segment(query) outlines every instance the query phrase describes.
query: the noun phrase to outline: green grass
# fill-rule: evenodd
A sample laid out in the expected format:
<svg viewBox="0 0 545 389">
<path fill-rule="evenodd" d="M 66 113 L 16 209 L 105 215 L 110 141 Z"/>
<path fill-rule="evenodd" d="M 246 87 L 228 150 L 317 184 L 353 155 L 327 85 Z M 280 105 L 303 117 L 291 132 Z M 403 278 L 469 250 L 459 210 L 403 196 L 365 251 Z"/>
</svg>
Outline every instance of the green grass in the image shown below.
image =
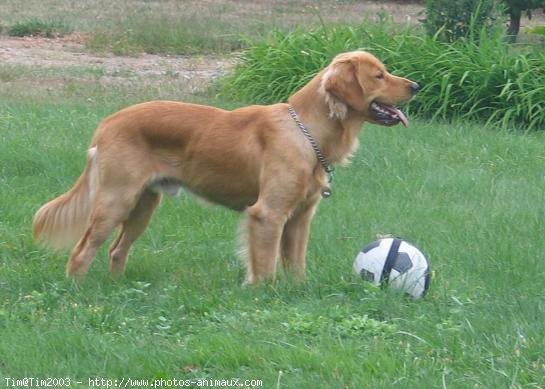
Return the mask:
<svg viewBox="0 0 545 389">
<path fill-rule="evenodd" d="M 533 34 L 545 35 L 545 26 L 537 26 L 527 30 L 528 33 Z"/>
<path fill-rule="evenodd" d="M 31 242 L 31 222 L 34 211 L 44 202 L 70 188 L 83 167 L 86 146 L 99 119 L 128 102 L 122 94 L 97 102 L 4 99 L 0 104 L 0 352 L 0 377 L 70 377 L 87 383 L 88 378 L 224 378 L 261 379 L 265 388 L 368 387 L 541 387 L 545 385 L 543 277 L 544 194 L 545 136 L 542 132 L 524 135 L 455 121 L 447 124 L 414 120 L 410 129 L 366 126 L 361 136 L 361 147 L 350 167 L 337 169 L 331 198 L 322 203 L 313 224 L 308 256 L 308 280 L 301 285 L 292 284 L 282 275 L 277 284 L 241 289 L 244 271 L 235 254 L 238 214 L 219 208 L 204 208 L 189 199 L 165 199 L 144 236 L 135 244 L 125 277 L 112 281 L 107 272 L 106 249 L 100 252 L 86 280 L 79 285 L 63 279 L 67 253 L 55 254 Z M 373 288 L 352 274 L 352 261 L 360 248 L 380 233 L 393 233 L 419 245 L 427 255 L 435 272 L 428 297 L 417 301 Z"/>
<path fill-rule="evenodd" d="M 98 52 L 111 52 L 117 55 L 133 55 L 145 52 L 153 54 L 188 54 L 227 53 L 241 49 L 245 44 L 243 36 L 239 33 L 229 33 L 229 20 L 211 16 L 207 17 L 192 15 L 184 18 L 154 17 L 135 17 L 127 20 L 119 26 L 109 29 L 99 29 L 92 34 L 86 44 L 91 51 Z"/>
<path fill-rule="evenodd" d="M 10 26 L 7 31 L 7 34 L 11 36 L 21 37 L 28 36 L 41 36 L 49 38 L 62 36 L 73 32 L 73 27 L 71 26 L 65 21 L 58 19 L 40 20 L 42 19 L 33 18 L 28 20 L 18 22 Z"/>
<path fill-rule="evenodd" d="M 187 198 L 164 200 L 145 235 L 134 245 L 126 276 L 114 281 L 107 273 L 106 247 L 101 250 L 87 278 L 79 285 L 63 278 L 68 253 L 53 253 L 31 242 L 31 217 L 41 204 L 68 189 L 82 170 L 86 147 L 97 123 L 105 116 L 130 103 L 155 98 L 187 98 L 169 78 L 112 87 L 99 84 L 100 68 L 80 67 L 60 70 L 0 65 L 0 214 L 0 385 L 6 385 L 5 377 L 68 377 L 86 387 L 90 378 L 173 379 L 223 378 L 260 379 L 265 388 L 323 388 L 541 387 L 545 385 L 543 277 L 544 194 L 545 134 L 511 132 L 491 124 L 488 128 L 457 119 L 445 124 L 414 119 L 410 129 L 367 126 L 361 136 L 362 145 L 350 167 L 336 170 L 332 198 L 322 203 L 314 221 L 308 255 L 308 278 L 304 284 L 292 284 L 283 274 L 275 285 L 241 288 L 244 271 L 236 256 L 238 215 L 218 207 L 205 208 Z M 246 32 L 260 36 L 272 25 L 285 28 L 309 19 L 294 2 L 260 10 L 260 3 L 209 3 L 187 2 L 162 1 L 160 10 L 155 2 L 128 3 L 95 0 L 91 3 L 61 0 L 63 7 L 43 7 L 43 1 L 30 0 L 24 9 L 17 0 L 8 0 L 0 6 L 0 24 L 7 25 L 2 15 L 9 15 L 10 21 L 39 16 L 44 21 L 60 8 L 70 24 L 104 39 L 95 48 L 129 55 L 141 51 L 179 53 L 231 51 Z M 352 274 L 352 261 L 362 246 L 384 233 L 401 236 L 423 248 L 435 272 L 428 297 L 417 301 L 371 287 Z M 394 42 L 395 46 L 373 47 L 397 73 L 418 77 L 417 71 L 428 72 L 427 60 L 405 41 L 376 33 L 374 41 Z M 285 74 L 294 66 L 321 67 L 329 58 L 313 56 L 313 42 L 327 39 L 317 34 L 304 43 L 286 41 L 293 46 L 286 56 L 272 45 L 261 63 Z M 332 36 L 328 56 L 352 47 L 353 26 L 344 35 Z M 424 95 L 444 99 L 446 90 L 456 90 L 456 71 L 440 89 L 426 81 Z M 202 95 L 190 97 L 191 101 L 234 108 L 231 94 L 223 101 Z M 523 82 L 503 91 L 514 99 L 534 91 Z M 342 15 L 344 22 L 361 16 L 340 10 L 323 15 L 329 20 Z M 271 85 L 261 84 L 261 98 L 280 99 Z M 278 81 L 293 88 L 306 80 L 299 74 Z M 520 64 L 517 69 L 526 81 L 540 78 Z M 460 70 L 465 60 L 477 67 L 473 50 L 457 62 Z M 394 67 L 405 57 L 413 60 L 415 68 Z M 467 82 L 478 83 L 480 73 L 462 75 Z M 433 65 L 439 74 L 446 67 Z M 177 17 L 185 25 L 172 24 Z M 212 23 L 211 14 L 221 15 Z M 428 58 L 438 54 L 429 49 Z M 492 57 L 492 45 L 485 54 Z"/>
</svg>

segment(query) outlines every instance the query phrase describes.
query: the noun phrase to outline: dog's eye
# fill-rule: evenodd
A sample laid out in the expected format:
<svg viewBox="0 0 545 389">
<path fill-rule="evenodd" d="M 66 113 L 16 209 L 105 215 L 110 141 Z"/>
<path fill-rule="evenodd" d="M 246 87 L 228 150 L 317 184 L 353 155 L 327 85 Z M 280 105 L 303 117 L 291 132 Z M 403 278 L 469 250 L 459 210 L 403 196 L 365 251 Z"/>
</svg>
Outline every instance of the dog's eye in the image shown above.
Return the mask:
<svg viewBox="0 0 545 389">
<path fill-rule="evenodd" d="M 381 72 L 375 77 L 378 79 L 384 79 L 384 74 L 385 73 Z"/>
</svg>

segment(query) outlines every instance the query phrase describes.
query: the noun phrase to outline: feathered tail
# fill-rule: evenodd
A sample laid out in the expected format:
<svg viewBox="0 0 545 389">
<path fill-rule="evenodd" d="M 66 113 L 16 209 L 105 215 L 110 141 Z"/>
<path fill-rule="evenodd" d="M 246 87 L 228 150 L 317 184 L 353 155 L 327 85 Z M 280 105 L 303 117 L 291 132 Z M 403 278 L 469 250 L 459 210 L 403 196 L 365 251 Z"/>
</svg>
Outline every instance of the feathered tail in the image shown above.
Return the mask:
<svg viewBox="0 0 545 389">
<path fill-rule="evenodd" d="M 55 249 L 68 248 L 72 247 L 81 237 L 85 231 L 96 191 L 97 182 L 96 165 L 96 147 L 91 147 L 88 152 L 86 168 L 71 189 L 66 193 L 43 205 L 35 214 L 33 224 L 33 233 L 34 239 L 43 243 Z"/>
</svg>

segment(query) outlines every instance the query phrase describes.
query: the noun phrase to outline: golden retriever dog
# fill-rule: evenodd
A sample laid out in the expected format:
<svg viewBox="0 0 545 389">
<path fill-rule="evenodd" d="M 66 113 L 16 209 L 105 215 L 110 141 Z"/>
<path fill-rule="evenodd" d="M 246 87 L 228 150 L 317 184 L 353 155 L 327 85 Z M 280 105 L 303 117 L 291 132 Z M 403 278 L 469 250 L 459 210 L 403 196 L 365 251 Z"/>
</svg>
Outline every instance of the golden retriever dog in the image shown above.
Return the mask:
<svg viewBox="0 0 545 389">
<path fill-rule="evenodd" d="M 358 135 L 364 121 L 388 126 L 400 123 L 407 125 L 406 116 L 394 106 L 408 102 L 420 88 L 415 82 L 390 74 L 379 60 L 367 52 L 357 51 L 341 54 L 285 103 L 262 106 L 251 106 L 228 111 L 212 107 L 172 101 L 152 101 L 131 106 L 109 116 L 99 124 L 87 152 L 87 164 L 82 174 L 69 191 L 42 206 L 35 215 L 33 229 L 35 238 L 57 248 L 74 246 L 66 268 L 66 276 L 81 276 L 87 272 L 97 251 L 116 227 L 121 226 L 120 231 L 109 251 L 109 269 L 114 274 L 123 274 L 131 245 L 144 231 L 163 194 L 175 195 L 183 189 L 209 201 L 245 213 L 247 259 L 246 283 L 255 283 L 265 279 L 274 279 L 278 260 L 298 278 L 303 278 L 310 223 L 321 198 L 329 195 L 329 166 L 346 163 L 358 145 Z"/>
</svg>

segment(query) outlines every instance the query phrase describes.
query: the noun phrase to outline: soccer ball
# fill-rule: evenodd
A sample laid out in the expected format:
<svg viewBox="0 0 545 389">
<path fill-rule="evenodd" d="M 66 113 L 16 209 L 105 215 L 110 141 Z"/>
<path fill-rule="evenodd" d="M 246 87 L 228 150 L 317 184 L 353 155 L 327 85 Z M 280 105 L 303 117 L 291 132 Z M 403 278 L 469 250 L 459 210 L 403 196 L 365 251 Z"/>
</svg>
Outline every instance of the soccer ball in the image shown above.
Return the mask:
<svg viewBox="0 0 545 389">
<path fill-rule="evenodd" d="M 403 240 L 396 238 L 384 238 L 371 243 L 362 249 L 355 259 L 353 267 L 354 271 L 365 280 L 370 282 L 377 286 L 386 286 L 402 291 L 416 298 L 422 297 L 426 294 L 430 284 L 431 274 L 427 260 L 420 250 L 413 245 Z"/>
</svg>

